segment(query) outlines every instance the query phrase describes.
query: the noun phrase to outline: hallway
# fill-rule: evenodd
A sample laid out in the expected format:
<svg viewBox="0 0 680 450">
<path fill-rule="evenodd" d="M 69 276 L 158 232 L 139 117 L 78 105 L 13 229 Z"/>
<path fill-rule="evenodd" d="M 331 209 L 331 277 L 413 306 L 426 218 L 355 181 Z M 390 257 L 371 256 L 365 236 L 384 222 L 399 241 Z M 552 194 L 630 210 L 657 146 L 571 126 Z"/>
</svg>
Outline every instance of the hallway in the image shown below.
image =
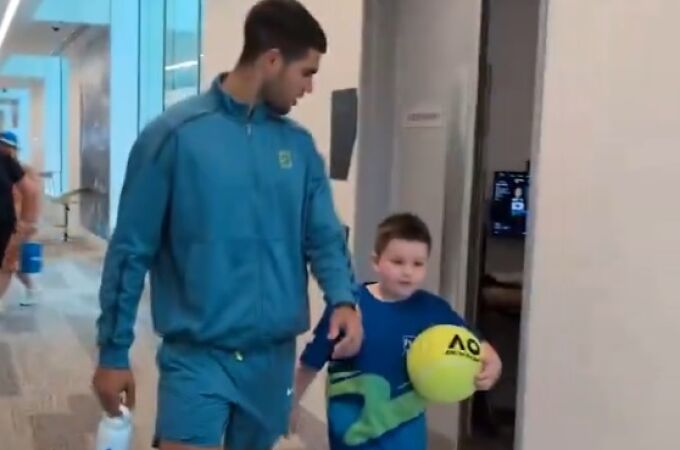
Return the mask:
<svg viewBox="0 0 680 450">
<path fill-rule="evenodd" d="M 21 307 L 18 303 L 20 291 L 16 282 L 9 288 L 5 312 L 0 315 L 0 434 L 2 441 L 0 448 L 18 450 L 90 450 L 94 448 L 95 431 L 102 412 L 90 389 L 91 377 L 96 361 L 95 342 L 95 321 L 99 311 L 97 295 L 104 249 L 100 244 L 85 240 L 63 243 L 54 238 L 45 243 L 45 266 L 39 282 L 42 289 L 39 303 L 32 307 Z M 132 353 L 132 362 L 137 385 L 136 398 L 134 449 L 150 449 L 155 411 L 157 370 L 155 363 L 155 350 L 158 340 L 152 331 L 147 295 L 143 295 Z M 325 426 L 305 411 L 302 427 L 309 442 L 317 442 L 323 448 Z M 505 450 L 511 446 L 490 441 L 474 440 L 463 444 L 463 450 Z M 299 444 L 282 442 L 277 449 L 300 449 Z"/>
</svg>

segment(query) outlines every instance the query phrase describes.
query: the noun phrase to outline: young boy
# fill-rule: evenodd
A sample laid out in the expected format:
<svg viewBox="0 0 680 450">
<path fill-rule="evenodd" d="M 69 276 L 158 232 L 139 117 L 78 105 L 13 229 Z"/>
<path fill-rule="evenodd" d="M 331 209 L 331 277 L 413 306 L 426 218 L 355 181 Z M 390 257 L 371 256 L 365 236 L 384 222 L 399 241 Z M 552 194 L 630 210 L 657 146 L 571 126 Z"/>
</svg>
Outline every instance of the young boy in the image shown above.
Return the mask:
<svg viewBox="0 0 680 450">
<path fill-rule="evenodd" d="M 300 399 L 318 372 L 328 362 L 328 431 L 331 450 L 413 450 L 426 449 L 425 402 L 416 395 L 409 381 L 405 361 L 405 355 L 412 340 L 425 329 L 436 324 L 467 325 L 444 299 L 420 289 L 426 275 L 426 268 L 431 246 L 430 232 L 424 222 L 413 214 L 396 214 L 385 219 L 378 228 L 374 258 L 374 266 L 379 282 L 362 285 L 358 294 L 365 335 L 360 353 L 352 359 L 335 360 L 331 358 L 334 342 L 328 339 L 328 311 L 324 314 L 314 332 L 315 336 L 302 353 L 296 375 L 295 392 L 296 409 Z M 495 350 L 487 343 L 482 342 L 482 369 L 475 381 L 479 390 L 489 390 L 500 377 L 501 362 Z M 296 414 L 294 412 L 292 426 L 294 432 Z"/>
</svg>

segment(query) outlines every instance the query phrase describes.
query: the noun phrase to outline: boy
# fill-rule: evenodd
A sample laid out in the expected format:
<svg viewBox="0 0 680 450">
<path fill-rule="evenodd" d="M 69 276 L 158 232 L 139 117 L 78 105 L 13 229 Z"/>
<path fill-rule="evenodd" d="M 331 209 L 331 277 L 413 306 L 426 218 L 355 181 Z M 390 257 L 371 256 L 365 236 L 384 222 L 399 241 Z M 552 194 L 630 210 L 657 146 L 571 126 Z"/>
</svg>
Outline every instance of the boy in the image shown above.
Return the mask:
<svg viewBox="0 0 680 450">
<path fill-rule="evenodd" d="M 406 352 L 413 338 L 430 326 L 437 324 L 449 324 L 468 327 L 463 319 L 453 311 L 447 302 L 433 294 L 419 289 L 426 277 L 426 266 L 431 246 L 431 239 L 428 228 L 422 220 L 411 214 L 396 214 L 386 219 L 379 225 L 375 247 L 374 266 L 379 282 L 361 285 L 358 297 L 365 333 L 361 351 L 356 357 L 342 361 L 332 359 L 333 340 L 328 339 L 328 313 L 325 313 L 315 330 L 315 337 L 307 346 L 300 357 L 301 363 L 296 374 L 296 405 L 318 372 L 328 362 L 328 430 L 331 450 L 372 450 L 376 449 L 403 450 L 426 449 L 425 402 L 413 393 L 413 388 L 409 382 L 405 361 Z M 483 369 L 476 379 L 476 385 L 479 390 L 489 390 L 500 376 L 501 362 L 495 350 L 487 343 L 482 342 Z"/>
</svg>

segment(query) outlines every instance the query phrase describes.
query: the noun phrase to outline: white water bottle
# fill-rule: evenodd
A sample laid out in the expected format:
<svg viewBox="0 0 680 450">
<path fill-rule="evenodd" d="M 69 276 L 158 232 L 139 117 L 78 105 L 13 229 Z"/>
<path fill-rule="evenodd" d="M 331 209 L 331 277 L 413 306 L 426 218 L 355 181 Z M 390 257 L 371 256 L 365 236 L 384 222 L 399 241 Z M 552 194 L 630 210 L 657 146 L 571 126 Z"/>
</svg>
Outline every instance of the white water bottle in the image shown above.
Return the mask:
<svg viewBox="0 0 680 450">
<path fill-rule="evenodd" d="M 97 429 L 96 450 L 130 450 L 132 446 L 132 435 L 133 427 L 131 413 L 125 406 L 121 405 L 121 415 L 116 417 L 111 417 L 104 413 Z"/>
</svg>

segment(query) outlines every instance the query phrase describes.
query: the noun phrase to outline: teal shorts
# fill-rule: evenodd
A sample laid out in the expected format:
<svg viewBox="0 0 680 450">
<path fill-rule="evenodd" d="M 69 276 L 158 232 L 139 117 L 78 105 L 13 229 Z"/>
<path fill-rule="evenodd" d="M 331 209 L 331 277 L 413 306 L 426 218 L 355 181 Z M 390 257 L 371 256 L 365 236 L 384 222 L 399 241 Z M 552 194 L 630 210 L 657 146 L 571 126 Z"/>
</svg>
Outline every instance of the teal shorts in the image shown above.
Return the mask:
<svg viewBox="0 0 680 450">
<path fill-rule="evenodd" d="M 231 450 L 269 450 L 281 435 L 286 434 L 293 399 L 292 393 L 295 358 L 295 340 L 278 344 L 263 350 L 244 353 L 173 343 L 164 342 L 158 352 L 157 360 L 159 371 L 158 400 L 155 443 L 166 441 L 200 447 L 225 447 Z"/>
</svg>

